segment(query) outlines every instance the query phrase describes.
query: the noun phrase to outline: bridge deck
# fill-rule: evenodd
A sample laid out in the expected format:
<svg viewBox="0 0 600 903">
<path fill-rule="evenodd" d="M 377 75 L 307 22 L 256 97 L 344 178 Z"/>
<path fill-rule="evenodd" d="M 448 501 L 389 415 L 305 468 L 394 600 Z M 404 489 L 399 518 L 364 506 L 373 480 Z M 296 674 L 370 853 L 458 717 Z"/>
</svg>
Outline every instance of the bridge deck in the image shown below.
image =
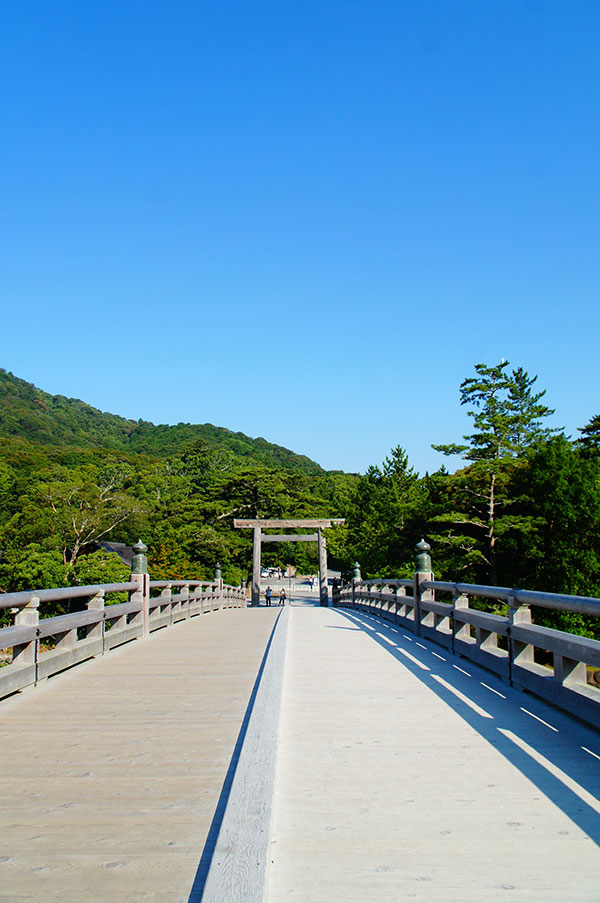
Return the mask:
<svg viewBox="0 0 600 903">
<path fill-rule="evenodd" d="M 268 901 L 380 901 L 384 900 L 449 901 L 600 901 L 600 805 L 600 736 L 529 696 L 508 687 L 476 667 L 371 618 L 329 610 L 291 609 L 277 767 Z"/>
<path fill-rule="evenodd" d="M 47 903 L 103 903 L 107 900 L 187 903 L 244 715 L 277 612 L 276 608 L 253 610 L 232 609 L 198 617 L 153 634 L 147 641 L 131 643 L 2 703 L 2 771 L 0 900 L 4 903 Z"/>
<path fill-rule="evenodd" d="M 291 607 L 278 750 L 267 901 L 273 903 L 294 898 L 304 903 L 396 900 L 439 901 L 598 901 L 600 864 L 600 735 L 443 651 L 366 616 L 312 607 L 307 593 L 305 604 Z M 0 898 L 4 903 L 97 901 L 183 903 L 198 896 L 203 882 L 194 880 L 205 843 L 223 805 L 221 791 L 259 667 L 279 608 L 223 611 L 187 621 L 75 669 L 2 704 L 3 793 Z"/>
</svg>

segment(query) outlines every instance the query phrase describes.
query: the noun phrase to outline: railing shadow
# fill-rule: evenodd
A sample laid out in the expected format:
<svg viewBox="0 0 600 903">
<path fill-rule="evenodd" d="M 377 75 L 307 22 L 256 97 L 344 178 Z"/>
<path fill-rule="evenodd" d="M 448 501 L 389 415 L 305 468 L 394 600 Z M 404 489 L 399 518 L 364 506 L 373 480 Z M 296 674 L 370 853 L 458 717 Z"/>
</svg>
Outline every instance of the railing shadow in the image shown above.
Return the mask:
<svg viewBox="0 0 600 903">
<path fill-rule="evenodd" d="M 600 846 L 600 735 L 594 730 L 532 696 L 499 681 L 496 676 L 440 647 L 439 653 L 428 640 L 408 636 L 401 627 L 393 627 L 376 617 L 337 608 L 340 614 L 359 627 L 451 708 L 527 778 L 593 840 Z M 387 640 L 376 634 L 385 632 Z"/>
</svg>

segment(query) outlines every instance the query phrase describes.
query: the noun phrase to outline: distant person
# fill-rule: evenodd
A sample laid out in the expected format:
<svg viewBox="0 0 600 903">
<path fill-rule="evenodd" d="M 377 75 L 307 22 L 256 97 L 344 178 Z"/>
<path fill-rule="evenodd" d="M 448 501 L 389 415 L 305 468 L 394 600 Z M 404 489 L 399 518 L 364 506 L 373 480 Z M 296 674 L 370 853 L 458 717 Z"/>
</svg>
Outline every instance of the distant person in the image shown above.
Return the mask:
<svg viewBox="0 0 600 903">
<path fill-rule="evenodd" d="M 266 605 L 270 607 L 271 605 L 272 590 L 271 590 L 270 586 L 268 586 L 265 593 Z"/>
<path fill-rule="evenodd" d="M 279 605 L 285 605 L 286 597 L 285 588 L 282 587 L 280 591 L 279 598 Z"/>
</svg>

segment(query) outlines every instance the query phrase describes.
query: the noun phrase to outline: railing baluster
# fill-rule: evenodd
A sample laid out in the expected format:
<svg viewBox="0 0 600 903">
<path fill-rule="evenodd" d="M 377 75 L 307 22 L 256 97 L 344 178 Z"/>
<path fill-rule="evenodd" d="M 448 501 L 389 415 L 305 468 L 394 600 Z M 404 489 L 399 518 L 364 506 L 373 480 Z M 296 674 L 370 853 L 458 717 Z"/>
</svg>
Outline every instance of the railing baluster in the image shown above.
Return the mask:
<svg viewBox="0 0 600 903">
<path fill-rule="evenodd" d="M 600 690 L 587 683 L 587 665 L 600 669 L 600 641 L 532 624 L 530 604 L 555 610 L 571 611 L 590 616 L 600 616 L 600 599 L 479 585 L 436 581 L 432 572 L 428 544 L 422 541 L 417 546 L 416 569 L 412 581 L 371 578 L 361 581 L 358 563 L 351 583 L 340 587 L 339 607 L 365 611 L 385 619 L 393 609 L 393 619 L 418 635 L 422 635 L 491 670 L 505 680 L 549 700 L 600 728 Z M 508 606 L 508 616 L 470 608 L 470 596 L 498 600 Z M 552 653 L 554 669 L 535 661 L 535 648 Z M 452 595 L 452 604 L 435 601 L 435 590 Z M 395 583 L 393 602 L 386 598 L 389 594 L 386 590 Z M 413 586 L 413 596 L 406 594 L 406 584 Z M 507 648 L 500 644 L 499 637 L 505 637 Z"/>
<path fill-rule="evenodd" d="M 98 622 L 85 627 L 86 639 L 94 639 L 101 640 L 101 645 L 102 655 L 105 651 L 105 622 L 104 618 L 105 598 L 105 594 L 104 590 L 100 590 L 86 602 L 88 611 L 98 611 L 100 614 Z"/>
<path fill-rule="evenodd" d="M 35 671 L 34 682 L 37 683 L 37 667 L 39 652 L 39 641 L 35 635 L 30 641 L 20 644 L 13 645 L 13 664 L 20 665 L 32 665 Z M 16 626 L 25 626 L 33 628 L 37 627 L 39 623 L 39 609 L 40 601 L 39 597 L 32 595 L 27 603 L 15 616 L 14 622 Z"/>
</svg>

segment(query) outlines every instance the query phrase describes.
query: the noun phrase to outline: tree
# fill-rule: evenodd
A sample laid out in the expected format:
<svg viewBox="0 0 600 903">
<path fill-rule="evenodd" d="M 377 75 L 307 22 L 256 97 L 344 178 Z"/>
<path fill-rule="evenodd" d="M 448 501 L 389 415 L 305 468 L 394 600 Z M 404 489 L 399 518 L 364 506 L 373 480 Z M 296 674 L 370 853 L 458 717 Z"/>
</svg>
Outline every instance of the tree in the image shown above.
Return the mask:
<svg viewBox="0 0 600 903">
<path fill-rule="evenodd" d="M 425 486 L 409 465 L 407 455 L 401 447 L 397 446 L 384 461 L 381 467 L 369 467 L 364 476 L 359 478 L 353 498 L 348 508 L 348 523 L 346 553 L 348 566 L 355 558 L 359 559 L 365 573 L 386 576 L 396 575 L 410 563 L 411 573 L 414 546 L 422 535 L 427 494 Z"/>
<path fill-rule="evenodd" d="M 496 548 L 499 532 L 522 528 L 524 524 L 508 512 L 504 493 L 511 467 L 527 447 L 551 435 L 555 431 L 541 426 L 542 419 L 555 412 L 539 402 L 546 392 L 533 393 L 532 387 L 538 377 L 531 378 L 521 367 L 508 373 L 509 362 L 503 360 L 495 365 L 476 364 L 475 369 L 477 376 L 463 380 L 460 387 L 460 405 L 470 405 L 468 416 L 473 419 L 475 431 L 463 437 L 467 444 L 434 445 L 433 448 L 447 455 L 460 455 L 472 464 L 449 482 L 454 510 L 438 516 L 436 520 L 450 524 L 449 534 L 437 538 L 451 545 L 456 539 L 456 527 L 460 526 L 460 540 L 470 537 L 476 541 L 476 550 L 491 582 L 497 584 L 497 563 Z M 505 509 L 503 519 L 499 510 L 499 503 Z"/>
<path fill-rule="evenodd" d="M 544 591 L 569 594 L 600 596 L 600 459 L 585 457 L 574 443 L 570 443 L 564 436 L 557 436 L 530 449 L 525 462 L 511 477 L 510 491 L 518 500 L 519 512 L 524 517 L 529 516 L 533 528 L 526 534 L 511 536 L 502 549 L 503 568 L 510 585 L 523 585 Z M 535 615 L 536 623 L 599 637 L 597 620 L 576 614 L 538 609 Z"/>
<path fill-rule="evenodd" d="M 51 528 L 66 564 L 73 568 L 80 554 L 100 539 L 107 536 L 118 526 L 122 524 L 137 510 L 137 505 L 123 492 L 124 472 L 121 468 L 107 467 L 99 471 L 82 468 L 78 470 L 58 473 L 56 479 L 40 484 L 38 488 L 39 499 L 46 506 L 51 524 Z"/>
<path fill-rule="evenodd" d="M 69 574 L 72 583 L 77 586 L 84 585 L 105 584 L 129 582 L 130 567 L 123 563 L 117 554 L 109 552 L 104 549 L 100 549 L 94 552 L 79 556 L 75 565 Z M 127 593 L 111 595 L 110 601 L 112 605 L 118 601 L 128 601 Z"/>
<path fill-rule="evenodd" d="M 591 418 L 588 424 L 578 430 L 582 435 L 574 442 L 580 449 L 583 455 L 588 458 L 596 457 L 600 457 L 600 413 Z"/>
<path fill-rule="evenodd" d="M 550 429 L 542 426 L 542 420 L 556 412 L 539 402 L 545 394 L 545 389 L 537 393 L 532 393 L 532 386 L 537 380 L 537 376 L 531 377 L 521 368 L 512 371 L 512 377 L 508 382 L 506 403 L 511 419 L 511 441 L 513 453 L 517 456 L 521 455 L 525 449 L 540 440 L 546 439 L 560 430 L 554 428 Z"/>
<path fill-rule="evenodd" d="M 20 548 L 9 550 L 0 564 L 0 592 L 14 592 L 33 589 L 41 589 L 64 586 L 69 584 L 68 569 L 58 551 L 45 551 L 38 543 L 32 543 Z M 49 612 L 53 614 L 61 614 L 64 609 L 56 606 Z"/>
</svg>

